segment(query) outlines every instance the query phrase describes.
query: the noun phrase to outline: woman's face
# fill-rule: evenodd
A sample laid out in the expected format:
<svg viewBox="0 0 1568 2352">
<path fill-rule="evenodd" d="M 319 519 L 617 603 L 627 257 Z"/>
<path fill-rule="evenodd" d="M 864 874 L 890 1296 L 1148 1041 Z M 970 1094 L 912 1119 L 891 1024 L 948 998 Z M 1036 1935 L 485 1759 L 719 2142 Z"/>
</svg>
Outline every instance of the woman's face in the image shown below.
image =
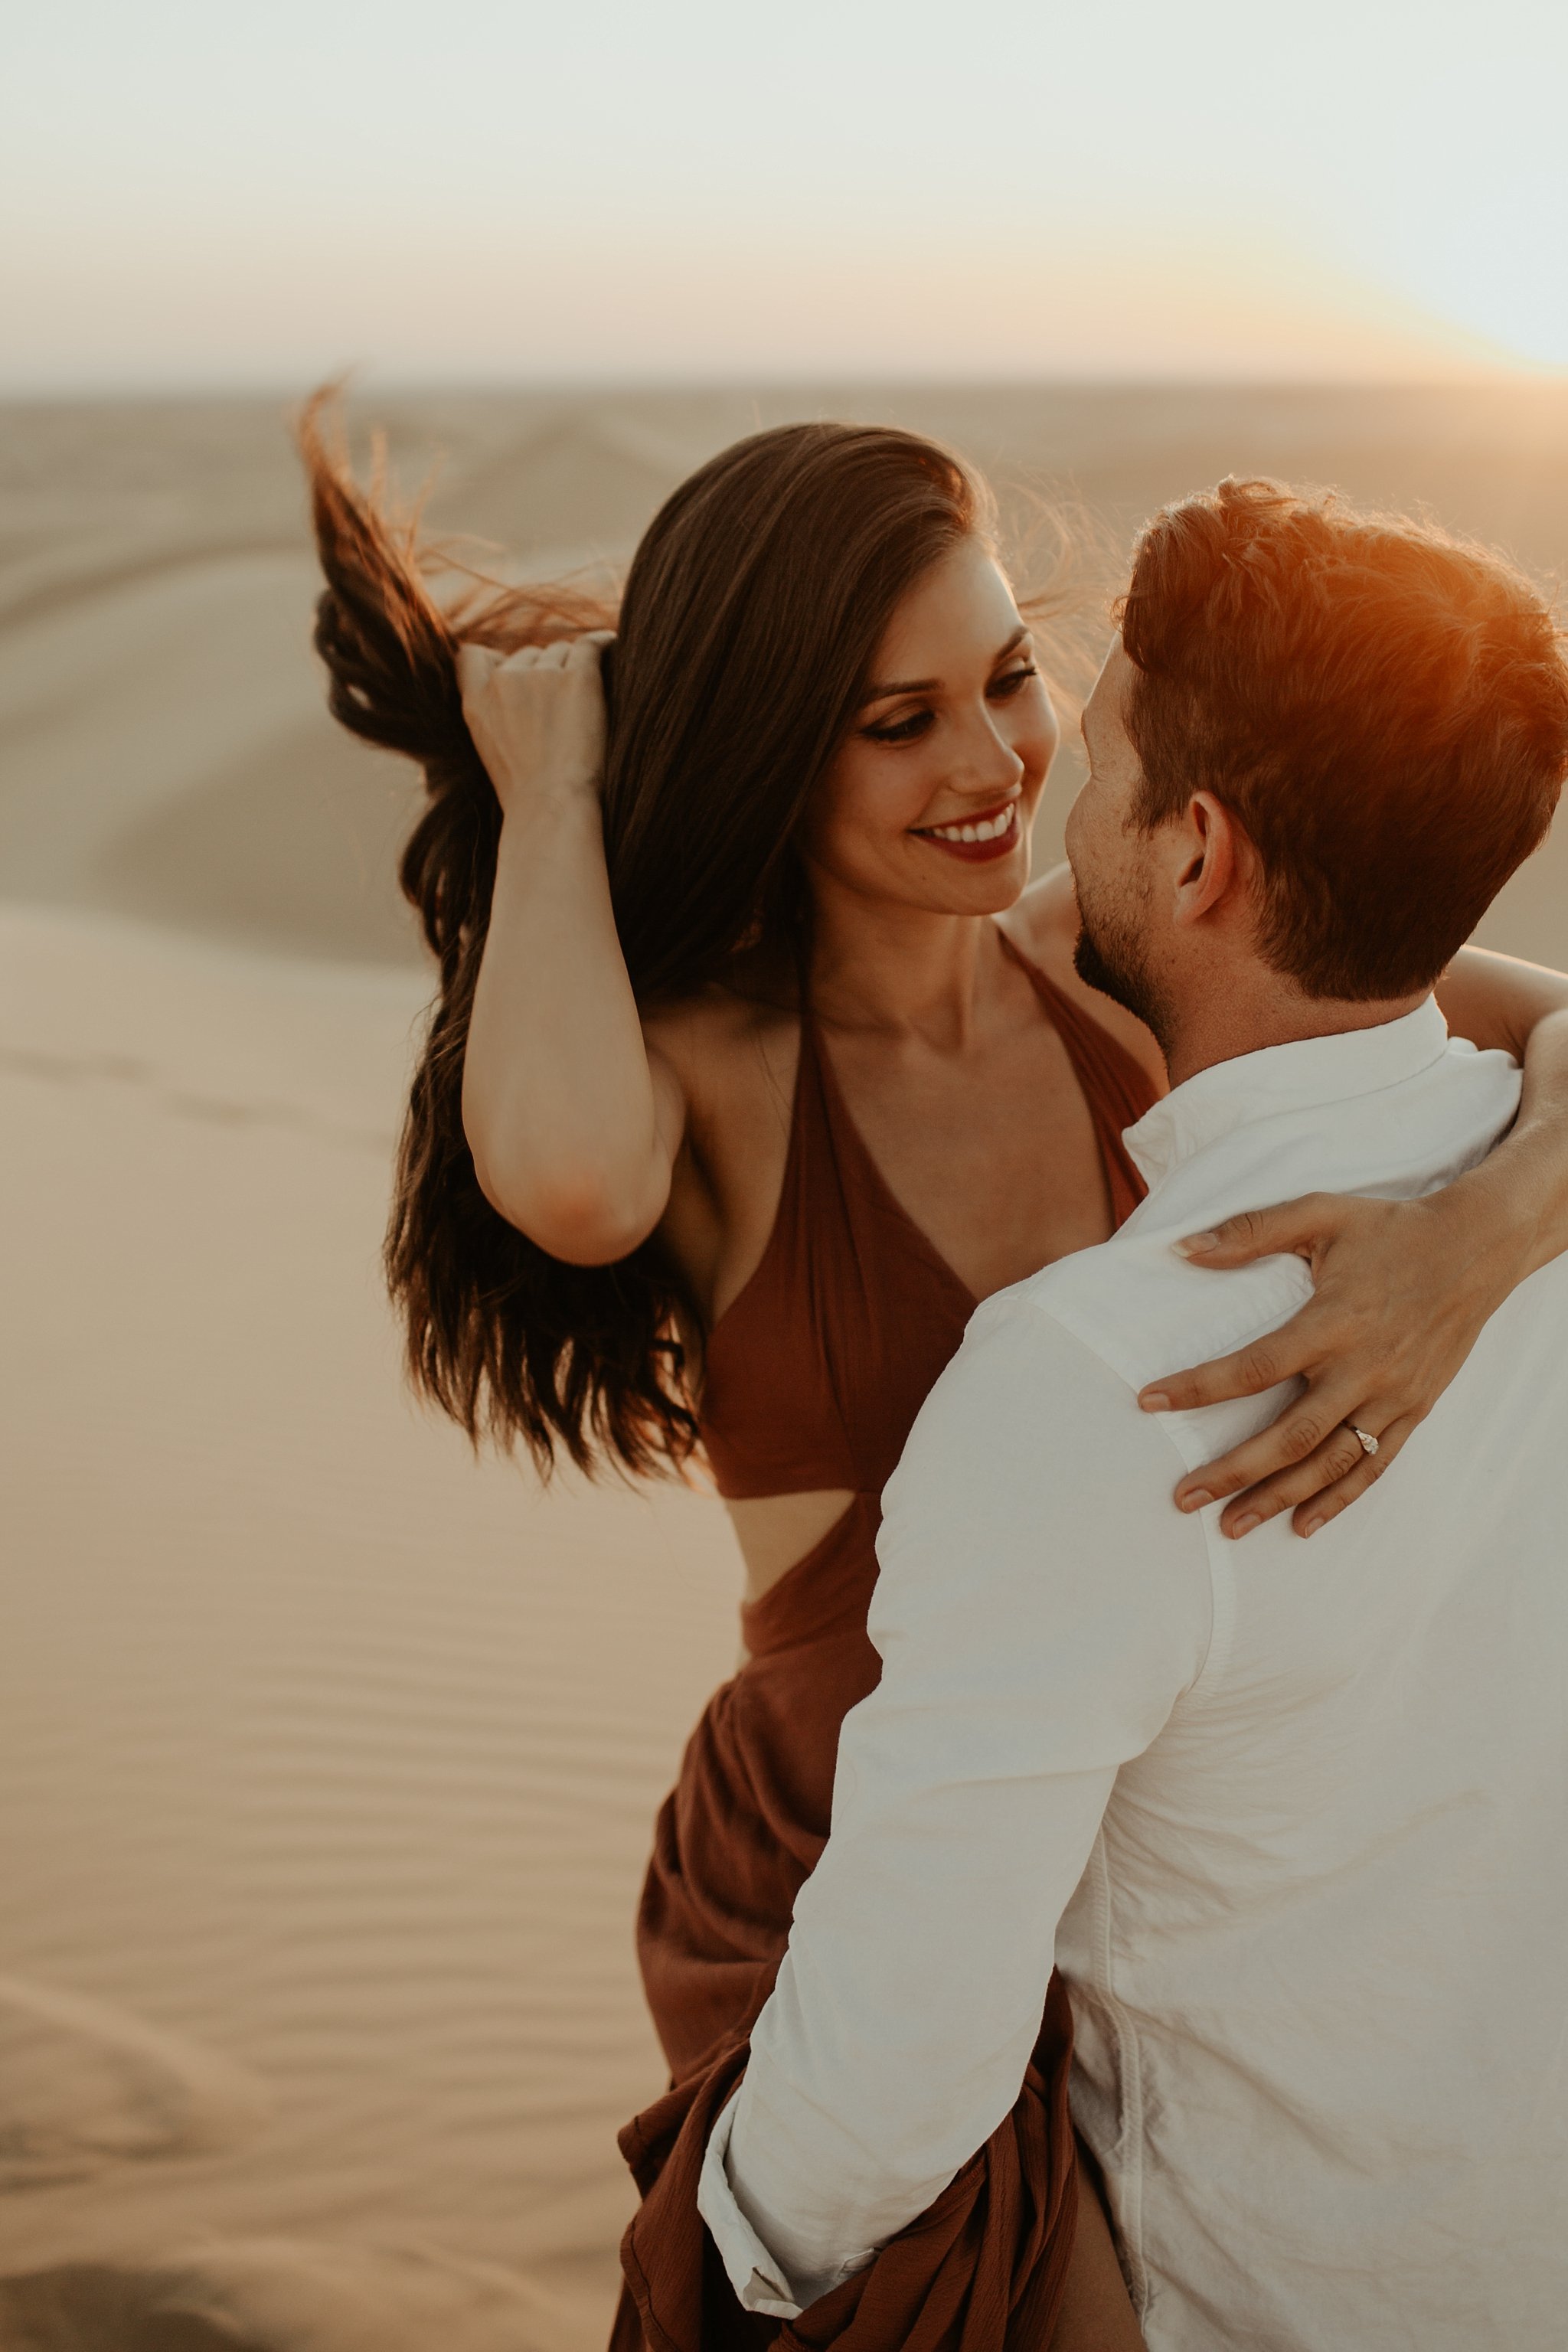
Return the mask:
<svg viewBox="0 0 1568 2352">
<path fill-rule="evenodd" d="M 802 845 L 816 883 L 829 879 L 858 895 L 936 911 L 973 915 L 1001 911 L 1016 900 L 1028 877 L 1028 832 L 1059 737 L 1057 721 L 1009 586 L 993 557 L 978 541 L 967 540 L 933 565 L 910 590 L 893 615 L 874 661 L 871 690 L 808 807 Z"/>
</svg>

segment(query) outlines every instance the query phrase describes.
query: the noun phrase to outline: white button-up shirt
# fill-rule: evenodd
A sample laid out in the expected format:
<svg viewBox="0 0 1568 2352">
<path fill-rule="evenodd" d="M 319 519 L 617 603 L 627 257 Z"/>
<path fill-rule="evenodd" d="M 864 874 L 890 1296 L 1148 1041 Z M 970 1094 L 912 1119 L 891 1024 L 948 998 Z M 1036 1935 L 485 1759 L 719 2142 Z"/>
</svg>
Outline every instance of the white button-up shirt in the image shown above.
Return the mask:
<svg viewBox="0 0 1568 2352">
<path fill-rule="evenodd" d="M 1386 1027 L 1293 1044 L 1214 1066 L 1177 1089 L 1129 1133 L 1152 1195 L 1119 1235 L 986 1302 L 921 1413 L 888 1493 L 871 1628 L 883 1678 L 843 1727 L 830 1844 L 799 1900 L 788 1955 L 753 2035 L 750 2071 L 711 2137 L 700 2202 L 738 2293 L 752 2309 L 786 2316 L 848 2273 L 927 2205 L 1003 2119 L 1020 2091 L 1054 1957 L 1068 1980 L 1078 2025 L 1074 2115 L 1104 2169 L 1131 2294 L 1154 2351 L 1545 2351 L 1568 2327 L 1568 1260 L 1532 1277 L 1500 1313 L 1386 1481 L 1305 1544 L 1279 1519 L 1237 1545 L 1171 1503 L 1175 1479 L 1275 1414 L 1285 1391 L 1180 1417 L 1138 1411 L 1144 1382 L 1278 1327 L 1308 1295 L 1307 1270 L 1292 1258 L 1218 1275 L 1177 1257 L 1173 1241 L 1232 1212 L 1319 1189 L 1410 1197 L 1445 1183 L 1485 1154 L 1516 1113 L 1518 1068 L 1453 1042 L 1432 1002 Z"/>
</svg>

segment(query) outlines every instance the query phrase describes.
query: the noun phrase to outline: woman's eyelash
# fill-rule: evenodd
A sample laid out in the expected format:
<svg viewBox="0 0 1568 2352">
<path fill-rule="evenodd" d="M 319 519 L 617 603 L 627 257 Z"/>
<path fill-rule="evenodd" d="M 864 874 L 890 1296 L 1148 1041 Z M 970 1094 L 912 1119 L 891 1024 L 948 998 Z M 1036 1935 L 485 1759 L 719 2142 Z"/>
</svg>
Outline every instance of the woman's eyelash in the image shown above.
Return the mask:
<svg viewBox="0 0 1568 2352">
<path fill-rule="evenodd" d="M 889 726 L 869 726 L 861 730 L 867 738 L 879 742 L 894 744 L 914 740 L 928 730 L 934 714 L 923 709 Z M 1037 667 L 1032 662 L 1005 675 L 987 689 L 990 698 L 1008 697 L 1016 692 L 1026 680 L 1038 675 Z"/>
<path fill-rule="evenodd" d="M 928 730 L 933 715 L 926 710 L 914 713 L 905 719 L 888 726 L 872 726 L 862 730 L 869 739 L 885 743 L 895 743 L 911 740 Z"/>
</svg>

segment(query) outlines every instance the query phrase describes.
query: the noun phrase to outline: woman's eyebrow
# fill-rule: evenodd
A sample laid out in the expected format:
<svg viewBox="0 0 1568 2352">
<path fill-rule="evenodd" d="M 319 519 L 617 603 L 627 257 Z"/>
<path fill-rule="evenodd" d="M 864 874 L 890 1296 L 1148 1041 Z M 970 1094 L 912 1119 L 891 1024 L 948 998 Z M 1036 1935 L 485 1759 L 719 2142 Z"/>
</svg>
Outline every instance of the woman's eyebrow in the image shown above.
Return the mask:
<svg viewBox="0 0 1568 2352">
<path fill-rule="evenodd" d="M 877 700 L 904 694 L 929 693 L 938 688 L 942 682 L 939 677 L 874 684 L 867 688 L 860 708 Z M 993 667 L 1006 657 L 1029 634 L 1026 625 L 1020 624 L 994 656 Z"/>
</svg>

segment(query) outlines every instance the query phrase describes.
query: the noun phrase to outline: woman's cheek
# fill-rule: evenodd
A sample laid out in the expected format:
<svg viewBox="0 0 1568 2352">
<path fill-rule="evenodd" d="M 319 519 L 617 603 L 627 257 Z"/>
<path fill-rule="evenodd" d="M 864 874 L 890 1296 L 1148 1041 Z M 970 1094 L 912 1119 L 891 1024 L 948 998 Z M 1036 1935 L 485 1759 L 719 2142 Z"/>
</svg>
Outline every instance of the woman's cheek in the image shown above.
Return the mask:
<svg viewBox="0 0 1568 2352">
<path fill-rule="evenodd" d="M 895 767 L 872 760 L 857 760 L 840 769 L 818 807 L 807 820 L 803 841 L 807 854 L 829 871 L 862 882 L 884 867 L 888 857 L 900 852 L 908 829 L 919 822 L 929 793 L 906 761 Z"/>
<path fill-rule="evenodd" d="M 862 856 L 880 854 L 900 844 L 910 828 L 920 825 L 942 781 L 939 762 L 922 754 L 922 745 L 885 751 L 857 770 L 852 791 L 845 794 L 837 808 L 842 841 L 852 834 Z"/>
<path fill-rule="evenodd" d="M 1042 694 L 1041 700 L 1043 706 L 1039 726 L 1034 732 L 1034 739 L 1030 749 L 1023 752 L 1026 766 L 1037 774 L 1043 787 L 1061 743 L 1061 729 L 1050 700 Z"/>
</svg>

